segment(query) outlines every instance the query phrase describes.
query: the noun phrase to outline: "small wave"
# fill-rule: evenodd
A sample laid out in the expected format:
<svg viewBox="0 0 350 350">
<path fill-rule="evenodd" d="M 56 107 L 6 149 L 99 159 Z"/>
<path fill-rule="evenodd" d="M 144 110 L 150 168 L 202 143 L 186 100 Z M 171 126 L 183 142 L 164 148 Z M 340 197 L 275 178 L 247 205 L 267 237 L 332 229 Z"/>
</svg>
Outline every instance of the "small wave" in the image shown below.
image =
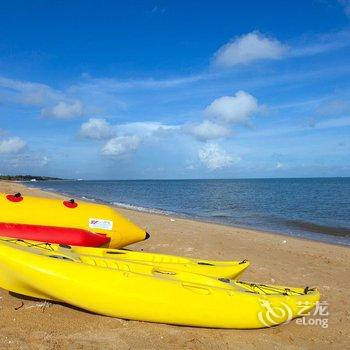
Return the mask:
<svg viewBox="0 0 350 350">
<path fill-rule="evenodd" d="M 127 209 L 134 210 L 142 212 L 154 213 L 156 214 L 167 215 L 171 215 L 175 214 L 169 211 L 152 208 L 148 208 L 134 205 L 124 203 L 116 202 L 109 203 L 115 206 Z"/>
<path fill-rule="evenodd" d="M 81 199 L 88 200 L 86 201 L 96 202 L 96 199 L 92 198 L 89 198 L 85 196 L 81 196 Z"/>
<path fill-rule="evenodd" d="M 222 214 L 214 214 L 210 216 L 211 218 L 218 219 L 225 219 L 230 218 L 230 216 Z"/>
<path fill-rule="evenodd" d="M 318 233 L 331 235 L 336 236 L 349 237 L 350 235 L 350 230 L 349 228 L 341 227 L 336 227 L 321 225 L 309 222 L 294 220 L 286 220 L 285 222 L 287 226 L 291 228 L 292 229 L 298 229 L 306 231 Z"/>
<path fill-rule="evenodd" d="M 53 188 L 49 187 L 41 187 L 42 190 L 52 192 L 57 192 L 57 190 Z"/>
</svg>

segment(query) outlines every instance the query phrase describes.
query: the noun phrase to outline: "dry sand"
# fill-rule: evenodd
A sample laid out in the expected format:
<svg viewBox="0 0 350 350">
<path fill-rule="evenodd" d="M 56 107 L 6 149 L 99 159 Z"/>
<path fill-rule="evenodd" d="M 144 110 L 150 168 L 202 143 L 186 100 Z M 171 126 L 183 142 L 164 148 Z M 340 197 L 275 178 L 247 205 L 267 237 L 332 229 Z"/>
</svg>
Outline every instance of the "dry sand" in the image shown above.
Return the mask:
<svg viewBox="0 0 350 350">
<path fill-rule="evenodd" d="M 289 324 L 261 330 L 233 330 L 205 329 L 123 320 L 96 315 L 59 304 L 48 304 L 18 296 L 10 295 L 7 291 L 0 289 L 0 349 L 23 349 L 97 349 L 176 349 L 180 348 L 193 349 L 235 349 L 239 348 L 256 349 L 308 349 L 312 348 L 323 349 L 350 348 L 350 300 L 349 296 L 350 284 L 350 248 L 293 238 L 286 236 L 257 231 L 200 222 L 122 209 L 118 210 L 151 233 L 151 238 L 144 242 L 132 245 L 133 249 L 215 259 L 248 259 L 253 263 L 241 279 L 258 282 L 281 284 L 296 286 L 317 286 L 322 294 L 322 300 L 329 304 L 329 327 L 298 325 L 293 321 Z M 0 192 L 12 193 L 18 191 L 27 194 L 49 197 L 60 197 L 59 195 L 29 188 L 17 183 L 0 182 Z"/>
</svg>

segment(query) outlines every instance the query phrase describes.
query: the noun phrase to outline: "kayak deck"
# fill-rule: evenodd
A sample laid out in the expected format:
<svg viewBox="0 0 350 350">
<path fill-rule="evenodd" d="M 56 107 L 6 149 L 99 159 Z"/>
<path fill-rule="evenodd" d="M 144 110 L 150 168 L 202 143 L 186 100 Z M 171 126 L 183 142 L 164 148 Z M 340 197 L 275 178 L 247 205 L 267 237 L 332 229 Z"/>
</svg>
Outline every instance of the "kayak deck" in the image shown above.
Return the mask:
<svg viewBox="0 0 350 350">
<path fill-rule="evenodd" d="M 126 250 L 95 248 L 53 244 L 45 242 L 37 242 L 25 240 L 9 239 L 0 237 L 0 241 L 9 241 L 19 246 L 36 248 L 36 249 L 50 252 L 54 252 L 63 258 L 70 259 L 77 262 L 81 261 L 87 264 L 105 267 L 112 266 L 117 261 L 121 262 L 123 261 L 149 265 L 168 269 L 181 270 L 194 273 L 203 274 L 209 276 L 229 278 L 236 278 L 242 274 L 249 266 L 250 262 L 246 260 L 236 261 L 219 261 L 188 258 L 179 256 L 155 253 L 149 253 Z"/>
<path fill-rule="evenodd" d="M 200 327 L 227 328 L 256 328 L 267 327 L 287 322 L 301 314 L 299 304 L 307 305 L 302 311 L 311 310 L 319 300 L 321 294 L 315 289 L 265 285 L 238 281 L 226 278 L 207 276 L 191 272 L 160 267 L 155 265 L 108 258 L 106 266 L 101 266 L 106 262 L 105 258 L 88 256 L 73 258 L 54 249 L 48 244 L 43 244 L 39 247 L 26 243 L 0 240 L 0 286 L 13 291 L 22 290 L 22 294 L 31 296 L 38 295 L 42 298 L 64 302 L 100 314 L 121 318 Z"/>
</svg>

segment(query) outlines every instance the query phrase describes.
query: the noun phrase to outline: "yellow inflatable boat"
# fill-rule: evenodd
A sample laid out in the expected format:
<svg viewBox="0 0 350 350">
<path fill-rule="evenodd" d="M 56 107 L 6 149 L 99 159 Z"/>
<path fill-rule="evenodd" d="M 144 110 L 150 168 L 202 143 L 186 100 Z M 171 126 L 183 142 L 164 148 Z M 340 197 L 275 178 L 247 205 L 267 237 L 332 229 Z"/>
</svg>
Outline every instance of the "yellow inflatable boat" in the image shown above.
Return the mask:
<svg viewBox="0 0 350 350">
<path fill-rule="evenodd" d="M 320 298 L 318 290 L 265 285 L 241 282 L 223 278 L 216 278 L 172 269 L 155 267 L 150 264 L 135 263 L 130 261 L 102 258 L 96 265 L 96 259 L 74 259 L 58 251 L 39 248 L 28 243 L 23 245 L 9 240 L 0 240 L 0 286 L 8 290 L 27 295 L 67 303 L 96 313 L 120 318 L 191 326 L 221 328 L 255 328 L 268 327 L 289 321 L 298 316 L 301 310 L 305 312 L 312 309 Z"/>
<path fill-rule="evenodd" d="M 96 243 L 105 241 L 107 246 L 114 248 L 119 248 L 135 242 L 141 241 L 149 237 L 147 233 L 110 207 L 105 205 L 71 200 L 52 199 L 27 196 L 23 196 L 19 193 L 12 195 L 0 194 L 0 224 L 0 235 L 6 236 L 7 231 L 9 236 L 18 238 L 22 236 L 16 236 L 16 229 L 18 233 L 26 234 L 27 238 L 38 240 L 36 237 L 52 235 L 53 242 L 61 243 L 60 239 L 64 237 L 69 240 L 69 235 L 74 242 L 82 242 L 82 245 L 96 245 Z M 63 229 L 67 227 L 71 231 L 67 232 Z M 40 240 L 47 240 L 47 237 Z M 109 238 L 104 240 L 103 237 Z"/>
<path fill-rule="evenodd" d="M 59 244 L 52 244 L 44 242 L 37 242 L 33 241 L 9 238 L 0 238 L 0 241 L 9 242 L 13 243 L 19 246 L 27 247 L 29 246 L 34 248 L 38 251 L 45 250 L 50 254 L 54 253 L 58 256 L 78 262 L 82 262 L 87 264 L 105 267 L 111 264 L 117 263 L 121 264 L 125 263 L 129 264 L 130 271 L 136 272 L 140 264 L 150 265 L 155 268 L 196 273 L 215 277 L 232 278 L 236 278 L 242 274 L 249 266 L 250 262 L 246 260 L 236 261 L 217 261 L 201 259 L 195 259 L 172 255 L 125 250 L 82 247 Z"/>
</svg>

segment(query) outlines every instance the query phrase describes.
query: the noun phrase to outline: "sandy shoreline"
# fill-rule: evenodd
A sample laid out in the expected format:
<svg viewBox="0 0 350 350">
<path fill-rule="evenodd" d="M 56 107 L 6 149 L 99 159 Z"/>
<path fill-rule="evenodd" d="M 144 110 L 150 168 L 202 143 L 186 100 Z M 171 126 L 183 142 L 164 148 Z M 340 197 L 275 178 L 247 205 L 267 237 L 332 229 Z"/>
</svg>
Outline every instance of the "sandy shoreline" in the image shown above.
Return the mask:
<svg viewBox="0 0 350 350">
<path fill-rule="evenodd" d="M 42 302 L 30 300 L 11 295 L 7 291 L 0 289 L 0 309 L 3 316 L 0 320 L 0 348 L 67 348 L 142 349 L 158 348 L 222 349 L 242 347 L 249 348 L 325 348 L 347 347 L 350 331 L 348 326 L 350 318 L 349 282 L 350 260 L 350 248 L 276 234 L 241 228 L 190 220 L 176 217 L 118 208 L 119 211 L 150 232 L 152 237 L 147 241 L 129 246 L 134 249 L 213 259 L 249 259 L 253 264 L 243 276 L 243 280 L 299 286 L 315 286 L 320 289 L 323 301 L 329 304 L 329 328 L 323 328 L 319 326 L 290 324 L 263 330 L 220 330 L 191 328 L 116 319 L 90 314 L 80 310 L 57 304 L 42 307 Z M 11 193 L 19 191 L 25 194 L 58 198 L 62 195 L 29 188 L 20 183 L 0 182 L 0 191 Z M 19 310 L 15 309 L 23 304 Z"/>
</svg>

